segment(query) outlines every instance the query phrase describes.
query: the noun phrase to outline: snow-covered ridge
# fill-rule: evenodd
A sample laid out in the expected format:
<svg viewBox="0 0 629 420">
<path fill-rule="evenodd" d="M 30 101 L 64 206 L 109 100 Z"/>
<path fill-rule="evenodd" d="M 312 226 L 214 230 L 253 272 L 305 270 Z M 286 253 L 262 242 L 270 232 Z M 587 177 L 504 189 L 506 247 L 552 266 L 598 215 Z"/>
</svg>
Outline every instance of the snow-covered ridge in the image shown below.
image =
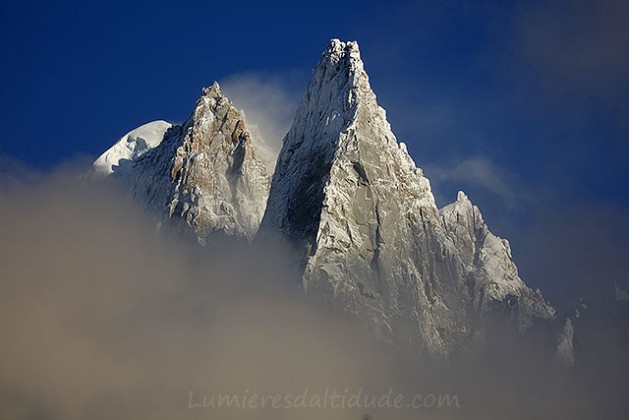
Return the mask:
<svg viewBox="0 0 629 420">
<path fill-rule="evenodd" d="M 132 161 L 136 160 L 145 153 L 160 144 L 166 131 L 173 125 L 169 122 L 161 120 L 157 120 L 145 124 L 129 132 L 123 136 L 110 148 L 99 157 L 93 164 L 93 169 L 96 176 L 106 176 L 113 173 L 114 169 L 120 165 L 121 161 Z"/>
</svg>

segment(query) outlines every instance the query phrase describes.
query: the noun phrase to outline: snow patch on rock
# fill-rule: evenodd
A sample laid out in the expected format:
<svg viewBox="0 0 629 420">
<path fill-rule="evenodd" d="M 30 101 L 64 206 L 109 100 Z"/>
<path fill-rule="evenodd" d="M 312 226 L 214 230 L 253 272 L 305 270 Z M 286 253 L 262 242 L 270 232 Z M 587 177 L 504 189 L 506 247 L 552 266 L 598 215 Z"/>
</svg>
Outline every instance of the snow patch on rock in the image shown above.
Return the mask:
<svg viewBox="0 0 629 420">
<path fill-rule="evenodd" d="M 163 139 L 166 132 L 173 124 L 162 120 L 156 120 L 143 125 L 129 132 L 122 137 L 109 149 L 100 156 L 93 164 L 94 175 L 103 177 L 111 174 L 122 162 L 129 161 L 134 161 L 141 157 L 143 154 L 159 145 Z"/>
</svg>

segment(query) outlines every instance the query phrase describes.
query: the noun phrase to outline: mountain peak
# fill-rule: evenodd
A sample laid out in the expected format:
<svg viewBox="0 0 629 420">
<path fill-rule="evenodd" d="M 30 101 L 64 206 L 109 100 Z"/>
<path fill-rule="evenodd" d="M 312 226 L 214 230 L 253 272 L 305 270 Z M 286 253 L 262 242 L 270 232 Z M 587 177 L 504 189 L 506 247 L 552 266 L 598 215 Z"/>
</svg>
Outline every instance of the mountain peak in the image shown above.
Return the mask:
<svg viewBox="0 0 629 420">
<path fill-rule="evenodd" d="M 357 60 L 360 60 L 360 52 L 358 43 L 355 41 L 350 41 L 344 42 L 340 40 L 335 38 L 336 39 L 331 39 L 323 55 L 324 57 L 328 57 L 333 60 L 339 60 L 345 56 L 348 56 Z"/>
<path fill-rule="evenodd" d="M 512 262 L 508 242 L 492 235 L 486 227 L 479 212 L 463 192 L 459 192 L 456 202 L 438 212 L 428 181 L 409 155 L 403 143 L 398 143 L 369 83 L 357 43 L 332 39 L 319 60 L 290 130 L 285 137 L 274 174 L 262 228 L 276 233 L 292 245 L 303 270 L 302 282 L 307 293 L 332 304 L 367 323 L 375 336 L 439 357 L 446 357 L 482 339 L 484 328 L 478 314 L 506 305 L 513 311 L 512 299 L 522 306 L 517 318 L 524 330 L 534 318 L 553 317 L 553 310 L 526 288 Z"/>
<path fill-rule="evenodd" d="M 284 139 L 274 176 L 273 189 L 266 213 L 266 225 L 285 233 L 291 240 L 312 242 L 317 231 L 324 197 L 324 188 L 328 182 L 333 163 L 347 162 L 362 179 L 376 179 L 378 174 L 372 173 L 372 167 L 378 167 L 379 163 L 371 161 L 390 158 L 406 169 L 410 160 L 404 157 L 387 121 L 385 112 L 378 105 L 362 63 L 357 43 L 332 39 L 323 53 L 313 72 L 302 101 L 297 111 L 291 128 Z M 286 201 L 286 197 L 291 197 L 290 202 Z"/>
<path fill-rule="evenodd" d="M 471 203 L 467 195 L 462 191 L 458 191 L 456 201 L 459 203 Z"/>
<path fill-rule="evenodd" d="M 367 75 L 365 71 L 358 44 L 356 41 L 343 42 L 338 39 L 332 39 L 323 53 L 319 62 L 313 72 L 313 81 L 327 81 L 339 88 L 338 93 L 343 93 L 361 86 L 361 92 L 371 92 Z"/>
<path fill-rule="evenodd" d="M 220 98 L 224 97 L 224 96 L 220 89 L 220 86 L 216 80 L 212 85 L 208 87 L 204 87 L 202 90 L 202 96 L 214 98 Z"/>
<path fill-rule="evenodd" d="M 251 240 L 256 233 L 265 208 L 270 180 L 267 168 L 256 156 L 255 148 L 263 144 L 253 141 L 242 114 L 220 90 L 218 83 L 214 82 L 211 86 L 204 88 L 191 115 L 182 125 L 170 128 L 170 124 L 163 122 L 152 123 L 149 128 L 163 135 L 158 140 L 144 141 L 133 136 L 146 130 L 145 126 L 128 134 L 104 156 L 114 155 L 119 160 L 122 155 L 123 165 L 117 164 L 109 173 L 129 186 L 134 195 L 144 201 L 157 216 L 160 223 L 167 220 L 172 227 L 196 238 L 202 244 L 209 235 L 223 235 Z M 109 163 L 110 159 L 102 165 L 103 157 L 93 165 L 99 167 Z"/>
</svg>

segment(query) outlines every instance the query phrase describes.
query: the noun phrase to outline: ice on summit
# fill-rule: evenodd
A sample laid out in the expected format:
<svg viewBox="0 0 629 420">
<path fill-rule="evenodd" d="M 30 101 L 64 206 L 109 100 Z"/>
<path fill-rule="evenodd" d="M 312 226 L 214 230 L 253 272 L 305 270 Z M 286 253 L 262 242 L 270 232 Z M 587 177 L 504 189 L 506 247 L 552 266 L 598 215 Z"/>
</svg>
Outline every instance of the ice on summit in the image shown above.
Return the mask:
<svg viewBox="0 0 629 420">
<path fill-rule="evenodd" d="M 160 144 L 166 132 L 173 125 L 163 120 L 156 120 L 143 125 L 131 131 L 118 140 L 114 145 L 100 156 L 93 164 L 93 171 L 96 176 L 106 176 L 112 173 L 121 163 L 135 161 L 145 153 Z"/>
</svg>

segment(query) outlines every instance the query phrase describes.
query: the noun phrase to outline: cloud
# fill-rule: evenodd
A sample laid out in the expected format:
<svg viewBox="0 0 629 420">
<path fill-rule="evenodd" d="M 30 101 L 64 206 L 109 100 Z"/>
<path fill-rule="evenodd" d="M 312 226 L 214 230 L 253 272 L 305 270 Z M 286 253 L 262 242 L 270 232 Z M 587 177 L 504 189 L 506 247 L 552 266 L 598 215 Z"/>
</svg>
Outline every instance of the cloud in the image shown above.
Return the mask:
<svg viewBox="0 0 629 420">
<path fill-rule="evenodd" d="M 83 183 L 70 174 L 44 179 L 29 187 L 0 189 L 0 282 L 0 332 L 3 342 L 0 355 L 0 418 L 102 419 L 109 418 L 213 418 L 258 418 L 259 412 L 188 409 L 189 390 L 201 395 L 220 393 L 282 393 L 329 388 L 369 388 L 377 377 L 388 383 L 387 357 L 346 319 L 328 314 L 303 300 L 297 289 L 299 279 L 283 259 L 281 248 L 258 250 L 233 245 L 212 252 L 169 238 L 160 238 L 141 211 L 122 194 L 106 186 Z M 286 411 L 263 418 L 302 418 L 303 413 Z M 329 418 L 347 418 L 347 413 L 339 412 Z"/>
<path fill-rule="evenodd" d="M 282 246 L 266 243 L 263 249 L 234 245 L 204 249 L 168 236 L 158 235 L 142 210 L 124 194 L 105 184 L 84 183 L 73 172 L 40 177 L 30 184 L 0 183 L 0 332 L 0 417 L 24 419 L 105 419 L 170 418 L 308 420 L 315 418 L 354 420 L 366 417 L 400 420 L 414 419 L 499 418 L 508 413 L 511 418 L 591 418 L 598 398 L 585 399 L 561 373 L 549 371 L 536 342 L 497 330 L 496 343 L 490 344 L 487 358 L 448 367 L 425 362 L 371 341 L 359 326 L 344 317 L 304 299 L 299 289 L 300 280 Z M 384 396 L 391 389 L 409 398 L 416 395 L 439 394 L 457 395 L 461 404 L 450 409 L 337 409 L 283 409 L 189 408 L 190 398 L 197 404 L 204 396 L 231 395 L 270 395 L 325 394 L 324 390 Z M 624 399 L 613 398 L 611 409 L 622 408 Z M 604 389 L 608 399 L 615 389 L 623 396 L 622 388 Z M 596 385 L 605 380 L 597 376 Z"/>
<path fill-rule="evenodd" d="M 475 157 L 462 160 L 450 165 L 426 165 L 424 169 L 429 179 L 438 186 L 445 184 L 457 184 L 457 188 L 461 189 L 467 186 L 475 186 L 486 190 L 499 197 L 506 206 L 513 206 L 516 201 L 516 194 L 508 179 L 512 177 L 502 169 L 496 166 L 486 158 L 482 157 Z"/>
<path fill-rule="evenodd" d="M 301 97 L 301 91 L 297 93 L 289 88 L 285 82 L 277 77 L 266 77 L 250 73 L 232 75 L 220 82 L 221 88 L 232 101 L 236 107 L 243 110 L 249 129 L 256 138 L 262 139 L 269 149 L 264 159 L 273 167 L 282 144 L 282 140 L 290 127 L 299 101 Z"/>
<path fill-rule="evenodd" d="M 37 179 L 40 175 L 32 168 L 22 162 L 7 155 L 0 153 L 0 179 L 2 179 L 4 185 L 18 183 L 31 182 Z"/>
</svg>

